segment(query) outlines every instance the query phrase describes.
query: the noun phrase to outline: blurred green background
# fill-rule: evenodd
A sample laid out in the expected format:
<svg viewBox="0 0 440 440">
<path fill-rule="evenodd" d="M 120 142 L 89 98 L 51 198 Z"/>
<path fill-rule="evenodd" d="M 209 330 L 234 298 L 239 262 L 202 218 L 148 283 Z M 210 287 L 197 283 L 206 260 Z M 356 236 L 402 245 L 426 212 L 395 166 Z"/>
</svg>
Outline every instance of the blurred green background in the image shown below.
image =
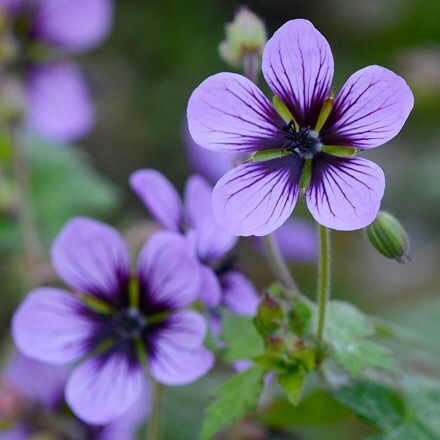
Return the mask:
<svg viewBox="0 0 440 440">
<path fill-rule="evenodd" d="M 219 71 L 232 70 L 218 57 L 218 44 L 224 37 L 224 24 L 231 21 L 238 7 L 244 3 L 265 21 L 269 36 L 287 20 L 300 17 L 310 19 L 331 44 L 335 60 L 334 86 L 340 88 L 351 73 L 367 65 L 380 64 L 404 76 L 415 94 L 415 107 L 403 131 L 388 144 L 365 154 L 383 168 L 388 181 L 382 207 L 400 218 L 410 236 L 412 261 L 404 265 L 384 259 L 371 248 L 362 232 L 334 233 L 334 271 L 332 297 L 352 301 L 363 310 L 383 316 L 419 335 L 421 344 L 416 352 L 411 345 L 396 347 L 402 363 L 440 378 L 440 126 L 440 2 L 436 0 L 334 0 L 330 2 L 285 0 L 236 2 L 228 0 L 119 0 L 117 4 L 115 28 L 110 38 L 102 47 L 77 59 L 90 79 L 98 111 L 98 122 L 92 134 L 79 145 L 61 151 L 52 145 L 42 145 L 34 161 L 33 191 L 36 208 L 47 245 L 67 218 L 77 214 L 89 214 L 112 222 L 130 233 L 147 221 L 147 214 L 127 185 L 130 172 L 143 167 L 156 168 L 168 176 L 181 191 L 190 171 L 184 153 L 185 110 L 190 93 L 206 77 Z M 26 292 L 20 276 L 19 237 L 13 213 L 4 208 L 0 224 L 0 272 L 2 291 L 0 298 L 0 326 L 5 344 L 9 344 L 8 329 L 11 313 Z M 167 431 L 169 440 L 196 439 L 203 410 L 213 385 L 219 382 L 225 371 L 220 367 L 217 372 L 191 386 L 169 391 L 167 402 Z M 359 439 L 366 430 L 359 423 L 338 425 L 323 429 L 305 427 L 297 420 L 297 434 L 272 434 L 272 439 Z M 243 265 L 259 287 L 267 285 L 272 279 L 263 257 L 246 255 L 247 243 L 242 243 Z M 314 296 L 316 271 L 314 266 L 293 264 L 292 269 L 305 293 Z M 249 439 L 267 438 L 258 427 L 249 427 Z M 302 205 L 293 214 L 312 221 Z"/>
</svg>

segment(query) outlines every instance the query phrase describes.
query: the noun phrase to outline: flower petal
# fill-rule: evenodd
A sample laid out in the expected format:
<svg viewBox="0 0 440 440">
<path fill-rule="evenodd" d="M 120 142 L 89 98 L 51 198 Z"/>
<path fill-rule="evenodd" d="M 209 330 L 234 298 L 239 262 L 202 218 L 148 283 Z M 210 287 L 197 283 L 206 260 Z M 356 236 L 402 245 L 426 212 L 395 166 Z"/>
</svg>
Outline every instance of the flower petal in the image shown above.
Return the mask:
<svg viewBox="0 0 440 440">
<path fill-rule="evenodd" d="M 399 76 L 387 69 L 379 66 L 369 66 L 353 74 L 342 88 L 336 99 L 330 115 L 321 131 L 321 139 L 325 145 L 333 145 L 348 146 L 360 148 L 372 148 L 383 144 L 397 135 L 403 126 L 414 104 L 414 97 L 406 82 Z"/>
<path fill-rule="evenodd" d="M 133 440 L 138 439 L 137 432 L 145 420 L 148 420 L 151 408 L 152 394 L 151 385 L 148 380 L 144 380 L 138 397 L 132 406 L 120 417 L 101 428 L 101 430 L 92 438 L 95 440 Z"/>
<path fill-rule="evenodd" d="M 71 52 L 84 51 L 88 50 L 101 43 L 107 36 L 111 29 L 113 21 L 113 2 L 110 0 L 45 0 L 37 2 L 33 33 L 40 39 L 49 44 Z"/>
<path fill-rule="evenodd" d="M 185 146 L 186 155 L 190 169 L 208 179 L 211 183 L 215 183 L 227 172 L 235 166 L 239 165 L 237 156 L 229 153 L 221 153 L 205 149 L 194 142 L 188 130 L 185 130 Z"/>
<path fill-rule="evenodd" d="M 165 231 L 161 231 L 153 234 L 140 252 L 137 271 L 143 295 L 141 295 L 142 306 L 144 310 L 148 310 L 151 314 L 162 311 L 168 311 L 188 306 L 198 298 L 200 290 L 200 265 L 193 255 L 193 251 L 187 239 L 176 233 Z"/>
<path fill-rule="evenodd" d="M 25 0 L 0 0 L 0 10 L 6 12 L 7 14 L 11 14 L 14 15 L 20 11 L 24 6 L 25 8 Z"/>
<path fill-rule="evenodd" d="M 79 300 L 65 290 L 44 287 L 33 290 L 25 299 L 14 314 L 12 325 L 12 334 L 15 344 L 23 354 L 33 359 L 54 364 L 63 365 L 77 360 L 89 352 L 93 347 L 92 341 L 98 327 L 97 323 Z"/>
<path fill-rule="evenodd" d="M 73 64 L 66 62 L 59 62 L 50 64 L 34 66 L 29 70 L 27 81 L 28 107 L 28 122 L 31 128 L 41 135 L 51 140 L 64 142 L 78 139 L 90 132 L 95 120 L 95 113 L 90 95 L 89 88 L 79 70 Z"/>
<path fill-rule="evenodd" d="M 230 271 L 221 275 L 220 279 L 221 281 L 223 296 L 223 302 L 226 307 L 236 314 L 247 315 L 253 315 L 256 313 L 259 302 L 259 296 L 252 282 L 243 274 L 237 271 Z"/>
<path fill-rule="evenodd" d="M 200 260 L 205 263 L 216 261 L 224 257 L 234 246 L 238 238 L 230 234 L 216 222 L 212 208 L 212 188 L 201 176 L 193 175 L 188 179 L 185 190 L 185 205 L 189 222 L 196 235 L 196 248 L 197 254 Z"/>
<path fill-rule="evenodd" d="M 332 229 L 341 230 L 353 230 L 360 229 L 370 224 L 375 218 L 379 209 L 381 200 L 384 194 L 385 182 L 384 174 L 380 167 L 368 160 L 357 157 L 344 158 L 322 153 L 314 157 L 312 164 L 312 172 L 311 183 L 307 191 L 307 205 L 315 220 L 322 225 Z"/>
<path fill-rule="evenodd" d="M 200 290 L 200 300 L 204 303 L 209 307 L 216 307 L 220 303 L 222 294 L 221 286 L 216 274 L 210 267 L 205 265 L 201 265 L 200 268 L 201 283 Z"/>
<path fill-rule="evenodd" d="M 255 84 L 243 76 L 232 73 L 219 73 L 208 78 L 194 91 L 189 101 L 187 111 L 189 131 L 194 141 L 201 146 L 211 150 L 223 152 L 252 152 L 260 150 L 278 148 L 283 142 L 278 139 L 278 132 L 285 123 L 278 114 L 272 105 Z"/>
<path fill-rule="evenodd" d="M 149 345 L 151 351 L 149 353 L 149 366 L 151 374 L 155 380 L 166 385 L 183 385 L 194 381 L 206 374 L 212 366 L 214 362 L 214 356 L 207 350 L 203 346 L 203 342 L 206 332 L 206 323 L 202 316 L 197 313 L 190 311 L 185 311 L 172 314 L 161 326 L 160 330 L 155 333 Z"/>
<path fill-rule="evenodd" d="M 87 360 L 76 368 L 69 378 L 66 388 L 66 401 L 77 416 L 87 423 L 101 425 L 106 424 L 119 418 L 131 408 L 140 394 L 145 377 L 141 367 L 137 362 L 124 353 L 112 352 Z"/>
<path fill-rule="evenodd" d="M 54 365 L 41 362 L 27 357 L 15 350 L 7 365 L 4 377 L 24 396 L 30 401 L 37 403 L 50 410 L 55 410 L 63 403 L 64 389 L 70 369 L 70 367 L 63 365 Z"/>
<path fill-rule="evenodd" d="M 166 229 L 178 232 L 182 231 L 185 223 L 181 201 L 179 195 L 173 186 L 165 176 L 156 170 L 150 169 L 144 169 L 134 172 L 130 177 L 130 186 L 138 196 L 157 222 Z"/>
<path fill-rule="evenodd" d="M 120 234 L 112 227 L 92 219 L 81 217 L 77 217 L 66 223 L 54 242 L 51 251 L 52 262 L 59 276 L 73 289 L 113 303 L 119 303 L 124 300 L 125 286 L 130 274 L 130 260 L 127 248 Z"/>
<path fill-rule="evenodd" d="M 287 107 L 300 127 L 315 127 L 322 107 L 330 89 L 334 68 L 333 56 L 328 42 L 322 35 L 308 20 L 296 19 L 288 22 L 278 29 L 266 45 L 263 55 L 262 65 L 263 75 L 274 93 Z"/>
<path fill-rule="evenodd" d="M 244 164 L 228 172 L 217 184 L 214 189 L 212 198 L 214 213 L 218 222 L 231 234 L 245 236 L 255 235 L 262 236 L 271 233 L 285 222 L 292 212 L 298 198 L 300 178 L 304 163 L 293 155 L 289 155 L 280 159 L 275 159 L 262 162 L 253 162 Z"/>
</svg>

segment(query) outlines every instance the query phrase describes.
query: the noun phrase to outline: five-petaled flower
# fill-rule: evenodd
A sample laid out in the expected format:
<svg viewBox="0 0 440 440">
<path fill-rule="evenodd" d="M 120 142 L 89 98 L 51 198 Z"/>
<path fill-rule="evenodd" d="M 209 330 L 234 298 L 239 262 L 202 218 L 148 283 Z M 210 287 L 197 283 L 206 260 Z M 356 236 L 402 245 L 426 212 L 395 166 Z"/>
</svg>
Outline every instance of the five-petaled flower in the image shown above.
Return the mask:
<svg viewBox="0 0 440 440">
<path fill-rule="evenodd" d="M 203 345 L 207 325 L 199 313 L 184 309 L 192 304 L 199 294 L 198 262 L 193 256 L 184 239 L 177 234 L 166 231 L 155 233 L 140 251 L 135 277 L 131 275 L 129 254 L 119 233 L 111 227 L 93 220 L 79 217 L 68 222 L 57 237 L 51 252 L 53 264 L 59 275 L 74 293 L 62 289 L 45 287 L 36 289 L 29 294 L 14 315 L 12 329 L 14 341 L 21 352 L 33 359 L 60 365 L 84 359 L 69 376 L 66 387 L 66 401 L 80 418 L 91 424 L 105 424 L 124 414 L 137 399 L 145 379 L 143 365 L 146 357 L 148 369 L 154 380 L 166 385 L 180 385 L 192 382 L 206 373 L 213 365 L 213 356 Z"/>
<path fill-rule="evenodd" d="M 316 229 L 312 223 L 297 217 L 288 220 L 274 232 L 274 237 L 283 257 L 290 261 L 305 263 L 313 263 L 316 261 L 318 252 L 318 240 Z M 202 148 L 194 142 L 187 129 L 185 135 L 186 154 L 189 166 L 195 172 L 201 175 L 213 183 L 218 181 L 223 175 L 242 162 L 241 157 L 247 155 L 232 155 L 227 153 L 214 151 Z M 264 251 L 263 241 L 261 237 L 252 237 L 252 243 L 257 250 Z"/>
<path fill-rule="evenodd" d="M 90 440 L 109 440 L 113 439 L 135 440 L 137 436 L 137 432 L 149 413 L 151 396 L 147 387 L 143 387 L 138 398 L 125 414 L 105 426 L 90 425 L 74 417 L 67 417 L 64 406 L 64 388 L 70 373 L 70 366 L 64 365 L 52 365 L 28 358 L 14 350 L 1 377 L 2 385 L 0 392 L 0 399 L 2 403 L 2 432 L 0 436 L 1 440 L 27 440 L 41 436 L 53 438 L 86 438 Z M 15 401 L 15 408 L 10 408 L 9 412 L 5 402 L 10 401 L 12 397 Z"/>
<path fill-rule="evenodd" d="M 215 215 L 220 224 L 234 235 L 266 235 L 281 226 L 291 214 L 297 201 L 302 176 L 305 171 L 311 173 L 309 182 L 304 183 L 308 208 L 317 222 L 327 227 L 339 230 L 361 229 L 371 223 L 377 214 L 384 191 L 385 181 L 383 172 L 377 165 L 363 158 L 332 154 L 336 150 L 355 148 L 363 151 L 383 144 L 399 133 L 413 106 L 413 95 L 403 78 L 380 66 L 369 66 L 353 74 L 342 88 L 330 109 L 328 97 L 333 75 L 333 57 L 327 41 L 308 20 L 291 20 L 281 27 L 268 42 L 263 53 L 262 68 L 264 77 L 276 96 L 276 108 L 252 82 L 239 74 L 221 73 L 208 78 L 193 92 L 188 105 L 188 121 L 190 133 L 197 144 L 210 150 L 234 153 L 255 153 L 254 160 L 239 166 L 222 177 L 214 188 L 212 200 Z"/>
<path fill-rule="evenodd" d="M 39 134 L 51 140 L 60 141 L 68 141 L 75 140 L 85 135 L 92 128 L 95 117 L 88 85 L 79 69 L 70 61 L 66 60 L 65 54 L 79 53 L 90 49 L 102 42 L 111 29 L 113 18 L 113 0 L 0 0 L 0 15 L 5 14 L 11 27 L 11 34 L 16 50 L 7 61 L 14 76 L 18 72 L 24 75 L 23 81 L 27 100 L 27 122 L 30 128 Z"/>
<path fill-rule="evenodd" d="M 200 299 L 209 307 L 213 308 L 221 304 L 233 312 L 239 314 L 254 314 L 259 303 L 258 295 L 252 283 L 243 273 L 236 269 L 235 258 L 229 254 L 238 239 L 226 231 L 215 220 L 211 206 L 212 187 L 200 176 L 194 175 L 188 179 L 185 190 L 184 204 L 182 204 L 178 193 L 171 183 L 159 172 L 151 169 L 145 169 L 134 172 L 130 179 L 131 186 L 158 223 L 166 229 L 180 233 L 186 237 L 189 246 L 194 248 L 195 254 L 201 263 L 200 268 L 200 275 L 202 282 Z"/>
</svg>

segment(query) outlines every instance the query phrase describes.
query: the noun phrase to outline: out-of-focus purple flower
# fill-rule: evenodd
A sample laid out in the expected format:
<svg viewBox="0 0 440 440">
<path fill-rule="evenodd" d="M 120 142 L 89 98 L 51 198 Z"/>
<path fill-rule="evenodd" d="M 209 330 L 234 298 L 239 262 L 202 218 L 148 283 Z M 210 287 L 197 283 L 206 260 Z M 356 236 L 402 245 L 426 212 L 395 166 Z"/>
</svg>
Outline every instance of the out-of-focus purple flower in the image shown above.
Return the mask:
<svg viewBox="0 0 440 440">
<path fill-rule="evenodd" d="M 61 278 L 73 290 L 73 294 L 63 289 L 43 287 L 34 290 L 28 295 L 14 315 L 12 326 L 13 338 L 18 348 L 27 356 L 40 361 L 61 365 L 83 360 L 69 376 L 65 390 L 66 401 L 78 417 L 90 424 L 106 424 L 122 416 L 136 401 L 145 382 L 142 364 L 144 358 L 148 358 L 148 369 L 155 380 L 166 385 L 180 385 L 192 382 L 206 373 L 213 365 L 213 356 L 203 345 L 207 324 L 198 313 L 184 309 L 192 304 L 199 294 L 199 265 L 184 239 L 177 234 L 165 231 L 154 234 L 141 250 L 135 275 L 131 275 L 129 254 L 120 234 L 111 227 L 91 219 L 78 217 L 66 224 L 55 241 L 51 253 L 53 265 Z"/>
<path fill-rule="evenodd" d="M 24 356 L 18 352 L 14 352 L 9 361 L 3 374 L 3 378 L 9 383 L 27 400 L 31 402 L 37 402 L 48 410 L 54 411 L 61 405 L 64 399 L 64 389 L 67 378 L 70 371 L 69 367 L 64 365 L 52 365 L 31 359 Z"/>
<path fill-rule="evenodd" d="M 30 68 L 28 72 L 27 90 L 28 102 L 28 119 L 30 126 L 38 128 L 39 132 L 51 139 L 77 139 L 92 128 L 95 118 L 94 108 L 91 104 L 88 88 L 84 81 L 81 73 L 75 65 L 67 62 L 60 62 Z"/>
<path fill-rule="evenodd" d="M 275 238 L 283 257 L 291 261 L 307 262 L 312 262 L 316 261 L 318 249 L 318 242 L 316 230 L 313 226 L 304 220 L 294 219 L 289 219 L 279 228 L 275 232 Z M 192 169 L 214 183 L 239 163 L 234 163 L 238 159 L 237 155 L 209 150 L 202 148 L 194 142 L 187 129 L 186 131 L 185 141 L 187 155 L 189 163 Z M 263 250 L 263 245 L 262 241 L 258 236 L 253 241 L 256 245 L 257 249 Z"/>
<path fill-rule="evenodd" d="M 242 314 L 254 314 L 258 305 L 258 295 L 252 283 L 239 271 L 235 269 L 234 260 L 229 254 L 238 239 L 224 230 L 217 222 L 214 217 L 211 206 L 211 198 L 212 188 L 202 177 L 194 175 L 189 178 L 186 185 L 183 204 L 176 190 L 168 180 L 156 170 L 146 169 L 137 171 L 130 176 L 130 185 L 150 212 L 156 221 L 165 228 L 179 233 L 186 236 L 195 249 L 195 253 L 202 264 L 201 269 L 202 286 L 201 291 L 201 300 L 210 307 L 215 307 L 221 303 L 235 313 Z"/>
<path fill-rule="evenodd" d="M 101 43 L 107 36 L 112 26 L 113 20 L 113 0 L 40 0 L 36 2 L 32 27 L 32 34 L 38 39 L 51 46 L 59 48 L 67 52 L 78 52 L 90 50 Z"/>
<path fill-rule="evenodd" d="M 68 141 L 77 139 L 88 133 L 94 124 L 95 116 L 88 86 L 78 68 L 59 57 L 63 53 L 70 53 L 88 50 L 100 44 L 109 33 L 113 22 L 113 0 L 39 0 L 30 2 L 26 0 L 0 0 L 0 8 L 8 17 L 11 23 L 12 33 L 16 38 L 18 48 L 16 60 L 12 64 L 12 68 L 18 66 L 24 73 L 23 79 L 28 98 L 28 111 L 27 120 L 30 128 L 44 137 L 58 141 Z M 38 52 L 32 49 L 37 45 L 47 47 L 47 53 L 43 56 L 34 56 Z"/>
<path fill-rule="evenodd" d="M 316 229 L 307 221 L 299 219 L 288 219 L 285 223 L 278 228 L 274 233 L 274 237 L 283 256 L 286 260 L 304 263 L 311 263 L 316 262 L 318 254 L 318 239 Z M 264 246 L 263 241 L 261 237 L 253 237 L 253 241 L 258 249 L 262 250 Z"/>
<path fill-rule="evenodd" d="M 188 121 L 190 133 L 197 144 L 214 151 L 234 153 L 256 153 L 251 162 L 243 164 L 229 172 L 218 182 L 213 191 L 213 204 L 215 216 L 221 225 L 234 235 L 266 235 L 281 226 L 292 213 L 300 191 L 300 182 L 305 170 L 311 173 L 306 195 L 308 208 L 317 222 L 327 227 L 340 230 L 352 230 L 364 227 L 373 221 L 378 211 L 385 187 L 383 172 L 377 165 L 363 158 L 330 154 L 334 146 L 367 149 L 383 144 L 399 133 L 413 106 L 413 95 L 403 78 L 380 66 L 369 66 L 351 75 L 333 103 L 328 99 L 333 73 L 333 57 L 327 41 L 308 20 L 292 20 L 281 27 L 268 42 L 264 51 L 262 65 L 264 77 L 281 104 L 276 104 L 280 113 L 255 85 L 243 76 L 230 73 L 221 73 L 208 78 L 193 92 L 188 105 Z"/>
<path fill-rule="evenodd" d="M 138 429 L 149 413 L 150 409 L 150 396 L 147 389 L 144 385 L 137 401 L 123 416 L 104 426 L 98 426 L 88 425 L 79 419 L 66 419 L 66 414 L 63 413 L 64 395 L 64 390 L 70 369 L 67 365 L 52 365 L 28 358 L 18 352 L 14 352 L 9 361 L 3 374 L 3 380 L 12 392 L 17 393 L 21 402 L 22 414 L 8 430 L 0 434 L 0 440 L 25 440 L 41 431 L 45 432 L 57 427 L 57 434 L 65 431 L 75 438 L 86 437 L 92 440 L 114 440 L 121 439 L 134 440 Z M 46 426 L 42 425 L 41 417 L 44 412 L 44 418 L 51 418 L 52 422 Z"/>
</svg>

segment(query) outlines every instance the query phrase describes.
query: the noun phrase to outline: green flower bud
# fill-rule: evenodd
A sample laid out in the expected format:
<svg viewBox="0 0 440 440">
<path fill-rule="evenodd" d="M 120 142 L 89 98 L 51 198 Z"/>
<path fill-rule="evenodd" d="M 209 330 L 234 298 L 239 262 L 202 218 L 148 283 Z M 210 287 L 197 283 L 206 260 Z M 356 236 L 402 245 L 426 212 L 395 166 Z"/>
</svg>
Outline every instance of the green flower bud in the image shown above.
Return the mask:
<svg viewBox="0 0 440 440">
<path fill-rule="evenodd" d="M 220 43 L 219 49 L 221 57 L 228 63 L 235 66 L 240 65 L 246 55 L 253 54 L 260 56 L 267 40 L 267 35 L 265 27 L 261 19 L 245 7 L 241 7 L 235 16 L 233 22 L 226 25 L 226 39 Z"/>
<path fill-rule="evenodd" d="M 401 263 L 405 263 L 405 258 L 410 261 L 409 250 L 409 240 L 406 232 L 400 223 L 395 217 L 388 213 L 380 210 L 375 221 L 370 225 L 366 229 L 367 236 L 370 242 L 376 249 L 379 252 L 386 257 L 394 259 Z"/>
<path fill-rule="evenodd" d="M 282 327 L 284 319 L 284 311 L 282 306 L 278 300 L 266 292 L 263 297 L 258 309 L 256 317 L 256 324 L 260 332 L 265 336 L 270 335 Z"/>
</svg>

